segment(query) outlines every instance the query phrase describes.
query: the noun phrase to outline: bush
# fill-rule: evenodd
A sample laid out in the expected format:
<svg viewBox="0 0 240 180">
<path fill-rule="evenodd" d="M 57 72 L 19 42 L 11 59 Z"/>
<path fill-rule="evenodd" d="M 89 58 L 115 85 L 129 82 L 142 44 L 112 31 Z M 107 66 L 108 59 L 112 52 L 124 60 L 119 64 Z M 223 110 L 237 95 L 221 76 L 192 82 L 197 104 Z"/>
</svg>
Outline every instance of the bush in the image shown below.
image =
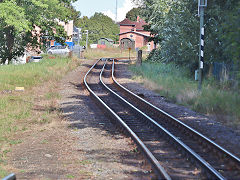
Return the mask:
<svg viewBox="0 0 240 180">
<path fill-rule="evenodd" d="M 169 99 L 180 104 L 188 106 L 197 111 L 207 113 L 214 114 L 218 114 L 223 120 L 226 117 L 233 117 L 230 123 L 236 123 L 240 124 L 240 96 L 238 92 L 234 91 L 225 90 L 220 87 L 216 87 L 216 81 L 209 82 L 208 80 L 205 80 L 202 86 L 202 90 L 200 93 L 198 90 L 198 83 L 190 76 L 189 71 L 184 68 L 180 68 L 174 64 L 170 63 L 168 64 L 162 63 L 158 63 L 144 62 L 141 67 L 131 66 L 130 69 L 137 75 L 142 77 L 148 81 L 154 82 L 154 84 L 158 87 L 154 89 L 162 95 L 167 97 Z"/>
</svg>

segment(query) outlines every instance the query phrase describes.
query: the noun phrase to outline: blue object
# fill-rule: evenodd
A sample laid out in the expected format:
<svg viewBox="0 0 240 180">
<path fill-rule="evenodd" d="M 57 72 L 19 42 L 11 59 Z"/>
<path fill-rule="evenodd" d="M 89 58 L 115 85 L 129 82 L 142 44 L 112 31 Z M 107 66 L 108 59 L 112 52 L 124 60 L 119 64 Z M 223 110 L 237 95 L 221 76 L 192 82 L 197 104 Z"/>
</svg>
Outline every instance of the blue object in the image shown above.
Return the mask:
<svg viewBox="0 0 240 180">
<path fill-rule="evenodd" d="M 13 173 L 3 178 L 2 180 L 16 180 L 16 175 Z"/>
<path fill-rule="evenodd" d="M 65 42 L 66 45 L 71 48 L 75 45 L 74 42 Z M 54 46 L 63 46 L 61 45 L 63 44 L 59 43 L 54 42 Z"/>
</svg>

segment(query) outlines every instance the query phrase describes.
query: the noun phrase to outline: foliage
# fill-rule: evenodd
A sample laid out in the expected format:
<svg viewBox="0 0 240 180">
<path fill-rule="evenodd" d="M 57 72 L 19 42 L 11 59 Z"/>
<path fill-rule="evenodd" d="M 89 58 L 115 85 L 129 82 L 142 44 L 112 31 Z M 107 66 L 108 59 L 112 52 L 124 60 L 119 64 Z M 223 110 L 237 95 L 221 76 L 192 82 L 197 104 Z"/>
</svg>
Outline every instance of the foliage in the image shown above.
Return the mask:
<svg viewBox="0 0 240 180">
<path fill-rule="evenodd" d="M 86 30 L 88 30 L 89 34 L 89 43 L 97 43 L 97 41 L 101 38 L 109 38 L 115 41 L 118 41 L 118 37 L 119 29 L 118 25 L 114 23 L 114 21 L 109 17 L 101 13 L 95 13 L 94 16 L 93 16 L 89 18 L 85 16 L 83 18 L 79 19 L 76 25 L 81 28 L 83 33 Z M 82 42 L 84 42 L 86 41 L 86 37 L 84 34 L 82 37 Z"/>
<path fill-rule="evenodd" d="M 39 27 L 41 31 L 39 36 L 43 37 L 47 35 L 60 42 L 63 43 L 67 37 L 62 26 L 58 25 L 58 21 L 63 21 L 65 22 L 72 18 L 71 0 L 53 0 L 49 1 L 43 0 L 0 0 L 0 39 L 1 37 L 0 46 L 0 64 L 7 61 L 10 63 L 12 59 L 23 54 L 25 49 L 27 46 L 36 47 L 41 46 L 41 41 L 40 44 L 36 35 L 36 27 Z M 40 39 L 44 42 L 44 37 Z"/>
<path fill-rule="evenodd" d="M 139 7 L 137 8 L 133 8 L 129 11 L 127 12 L 126 17 L 127 18 L 132 21 L 137 21 L 137 16 L 141 16 L 141 8 Z"/>
<path fill-rule="evenodd" d="M 29 63 L 22 65 L 15 66 L 17 65 L 0 66 L 0 179 L 12 172 L 3 171 L 7 166 L 6 156 L 7 150 L 14 148 L 13 144 L 21 143 L 21 139 L 16 140 L 16 137 L 22 138 L 19 134 L 24 131 L 31 130 L 31 126 L 36 123 L 41 124 L 50 122 L 57 118 L 54 114 L 53 109 L 55 106 L 56 99 L 59 99 L 56 89 L 58 80 L 62 78 L 67 72 L 79 66 L 81 62 L 75 59 L 54 57 L 56 59 L 44 57 L 44 59 L 38 63 Z M 26 89 L 22 92 L 15 92 L 14 90 L 16 86 L 21 86 Z M 36 110 L 36 106 L 41 101 L 45 103 L 40 103 L 42 107 L 41 111 Z M 34 125 L 34 132 L 36 128 Z"/>
<path fill-rule="evenodd" d="M 236 3 L 234 3 L 231 7 L 230 6 L 227 14 L 226 12 L 224 17 L 223 15 L 222 29 L 221 27 L 220 33 L 222 34 L 222 41 L 224 42 L 223 47 L 225 50 L 223 52 L 225 56 L 229 57 L 229 59 L 233 59 L 236 63 L 238 61 L 239 63 L 240 55 L 240 2 Z"/>
<path fill-rule="evenodd" d="M 149 57 L 149 60 L 157 60 L 165 62 L 174 62 L 179 65 L 187 67 L 192 71 L 196 69 L 198 65 L 199 41 L 199 18 L 197 15 L 198 0 L 184 0 L 180 1 L 164 0 L 133 0 L 142 6 L 142 15 L 149 24 L 148 28 L 152 33 L 156 35 L 154 41 L 159 43 L 159 49 L 155 52 L 154 56 Z M 207 66 L 216 61 L 228 63 L 232 62 L 239 63 L 240 57 L 240 2 L 237 0 L 230 0 L 224 1 L 214 0 L 212 1 L 208 1 L 208 5 L 205 9 L 205 46 L 204 52 L 205 64 Z"/>
<path fill-rule="evenodd" d="M 75 10 L 73 6 L 71 6 L 69 7 L 72 14 L 71 17 L 73 18 L 71 18 L 73 21 L 75 26 L 76 24 L 80 18 L 81 16 L 81 12 L 76 10 L 76 8 Z"/>
<path fill-rule="evenodd" d="M 198 91 L 197 83 L 192 79 L 194 78 L 189 78 L 188 69 L 186 68 L 177 66 L 175 63 L 147 62 L 143 62 L 142 66 L 140 67 L 134 65 L 130 67 L 133 72 L 137 75 L 145 79 L 144 82 L 148 88 L 152 88 L 156 91 L 161 95 L 166 97 L 172 101 L 182 105 L 186 105 L 197 111 L 214 114 L 218 115 L 222 120 L 229 120 L 226 122 L 233 125 L 240 124 L 240 96 L 238 92 L 226 90 L 221 87 L 217 88 L 215 82 L 204 82 L 202 88 L 201 92 Z"/>
</svg>

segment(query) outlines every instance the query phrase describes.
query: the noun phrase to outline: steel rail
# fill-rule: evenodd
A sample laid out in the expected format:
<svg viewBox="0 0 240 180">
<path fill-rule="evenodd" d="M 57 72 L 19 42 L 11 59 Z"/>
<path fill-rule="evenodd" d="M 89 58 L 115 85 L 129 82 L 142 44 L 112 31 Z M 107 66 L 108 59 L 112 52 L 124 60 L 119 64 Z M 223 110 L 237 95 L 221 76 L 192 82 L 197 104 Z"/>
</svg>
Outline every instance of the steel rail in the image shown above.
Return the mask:
<svg viewBox="0 0 240 180">
<path fill-rule="evenodd" d="M 9 175 L 1 179 L 4 180 L 16 180 L 16 175 L 13 173 Z"/>
<path fill-rule="evenodd" d="M 171 133 L 165 128 L 159 124 L 154 120 L 150 117 L 134 106 L 122 97 L 108 87 L 102 80 L 102 72 L 100 75 L 100 80 L 103 86 L 107 88 L 109 91 L 111 93 L 117 97 L 131 108 L 138 113 L 143 117 L 148 119 L 151 123 L 159 128 L 169 137 L 170 137 L 187 152 L 192 155 L 192 157 L 196 160 L 203 166 L 207 169 L 210 174 L 211 174 L 216 178 L 223 180 L 226 178 L 222 176 L 222 175 L 200 156 L 196 153 L 189 147 L 180 140 L 175 136 Z M 112 73 L 113 75 L 114 69 L 114 65 L 113 66 Z M 113 64 L 114 64 L 114 60 L 113 59 Z"/>
<path fill-rule="evenodd" d="M 89 70 L 86 74 L 84 78 L 84 84 L 90 93 L 105 109 L 106 110 L 114 117 L 129 134 L 138 146 L 142 151 L 147 158 L 156 174 L 160 177 L 169 180 L 171 180 L 171 177 L 167 174 L 165 170 L 160 164 L 158 161 L 149 150 L 145 145 L 138 137 L 128 126 L 111 108 L 102 101 L 102 99 L 97 96 L 91 89 L 87 83 L 87 76 L 100 60 L 100 58 Z M 101 72 L 102 75 L 103 71 L 103 70 L 105 66 L 106 62 L 105 62 L 104 66 Z"/>
<path fill-rule="evenodd" d="M 113 60 L 112 72 L 112 76 L 113 82 L 117 84 L 117 86 L 118 86 L 126 92 L 132 95 L 144 103 L 148 105 L 161 113 L 168 118 L 172 119 L 173 120 L 180 125 L 193 133 L 202 139 L 206 142 L 210 144 L 216 148 L 220 151 L 227 155 L 228 157 L 240 166 L 240 158 L 239 158 L 233 154 L 216 143 L 202 134 L 197 131 L 179 120 L 178 119 L 174 117 L 157 107 L 152 104 L 144 99 L 138 96 L 137 95 L 126 88 L 119 83 L 118 82 L 115 78 L 114 75 L 114 65 L 115 61 Z"/>
</svg>

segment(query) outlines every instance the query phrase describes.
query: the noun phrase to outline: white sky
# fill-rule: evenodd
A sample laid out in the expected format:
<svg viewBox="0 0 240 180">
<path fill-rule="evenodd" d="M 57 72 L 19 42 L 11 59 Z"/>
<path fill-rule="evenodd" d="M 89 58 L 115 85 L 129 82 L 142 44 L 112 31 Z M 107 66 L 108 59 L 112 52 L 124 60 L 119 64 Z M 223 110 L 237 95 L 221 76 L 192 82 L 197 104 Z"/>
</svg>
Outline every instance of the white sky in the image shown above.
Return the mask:
<svg viewBox="0 0 240 180">
<path fill-rule="evenodd" d="M 101 12 L 106 15 L 110 17 L 114 20 L 115 20 L 116 10 L 116 0 L 79 0 L 73 4 L 75 8 L 79 11 L 80 11 L 82 16 L 86 16 L 90 17 L 94 15 L 95 12 Z M 118 4 L 118 21 L 122 21 L 125 17 L 127 12 L 133 8 L 134 7 L 135 7 L 131 0 L 117 0 Z"/>
</svg>

